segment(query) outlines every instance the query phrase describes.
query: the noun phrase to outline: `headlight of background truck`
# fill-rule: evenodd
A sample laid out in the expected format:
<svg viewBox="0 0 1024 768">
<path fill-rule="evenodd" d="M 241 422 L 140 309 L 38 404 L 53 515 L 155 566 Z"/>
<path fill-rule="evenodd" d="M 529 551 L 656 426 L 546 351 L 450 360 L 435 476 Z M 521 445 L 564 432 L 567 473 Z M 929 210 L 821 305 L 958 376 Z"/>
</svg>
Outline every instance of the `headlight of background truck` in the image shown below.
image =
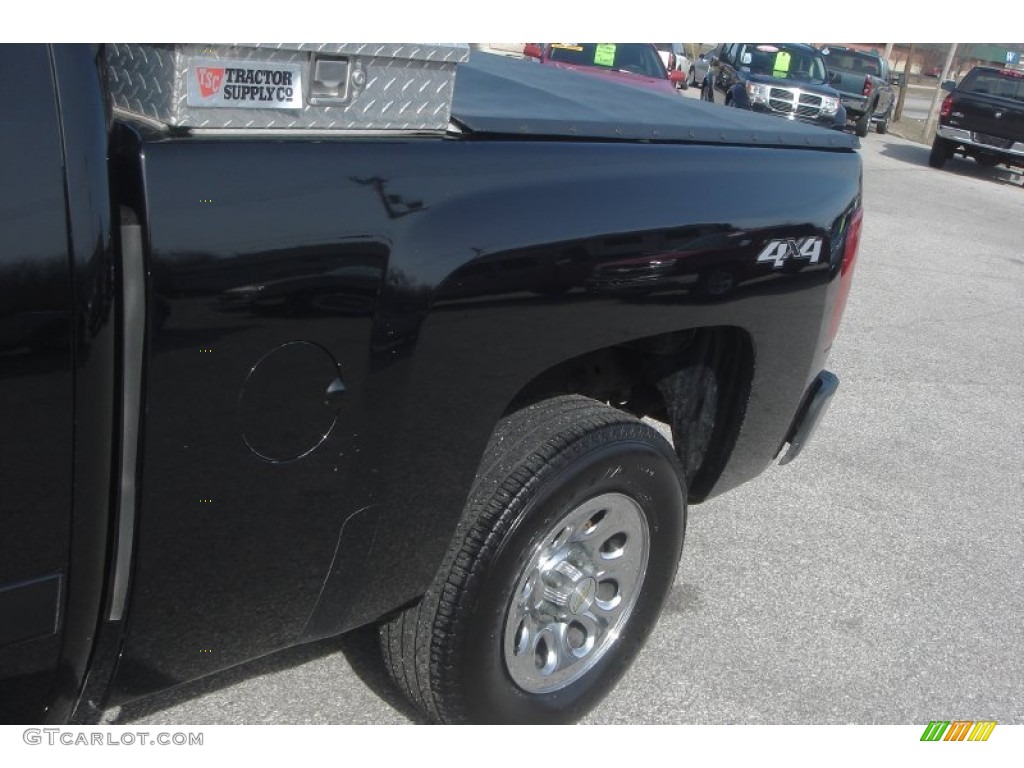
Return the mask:
<svg viewBox="0 0 1024 768">
<path fill-rule="evenodd" d="M 768 104 L 769 98 L 769 86 L 764 84 L 754 83 L 746 83 L 746 91 L 749 99 L 752 104 Z"/>
</svg>

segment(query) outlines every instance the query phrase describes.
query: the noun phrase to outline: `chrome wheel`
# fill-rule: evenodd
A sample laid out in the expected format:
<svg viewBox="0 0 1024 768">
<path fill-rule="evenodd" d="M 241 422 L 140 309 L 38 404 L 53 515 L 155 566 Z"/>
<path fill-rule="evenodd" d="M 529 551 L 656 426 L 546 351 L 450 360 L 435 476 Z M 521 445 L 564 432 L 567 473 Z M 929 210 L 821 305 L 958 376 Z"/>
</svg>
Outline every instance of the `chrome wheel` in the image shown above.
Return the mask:
<svg viewBox="0 0 1024 768">
<path fill-rule="evenodd" d="M 735 287 L 735 277 L 729 270 L 721 269 L 709 274 L 705 282 L 705 288 L 708 294 L 712 296 L 719 297 L 726 295 Z"/>
<path fill-rule="evenodd" d="M 517 686 L 530 693 L 544 693 L 559 690 L 577 681 L 611 649 L 626 623 L 640 595 L 647 568 L 650 545 L 648 523 L 639 503 L 620 492 L 600 494 L 573 509 L 546 533 L 517 580 L 506 614 L 503 646 L 506 669 Z"/>
</svg>

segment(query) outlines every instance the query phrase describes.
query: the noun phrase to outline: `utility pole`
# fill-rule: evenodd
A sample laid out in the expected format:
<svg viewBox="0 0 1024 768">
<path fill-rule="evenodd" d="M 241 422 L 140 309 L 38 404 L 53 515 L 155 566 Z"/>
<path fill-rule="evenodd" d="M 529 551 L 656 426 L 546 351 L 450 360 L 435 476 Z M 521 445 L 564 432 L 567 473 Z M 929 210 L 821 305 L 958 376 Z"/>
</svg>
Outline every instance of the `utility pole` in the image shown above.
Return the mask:
<svg viewBox="0 0 1024 768">
<path fill-rule="evenodd" d="M 894 116 L 894 122 L 898 122 L 901 118 L 909 82 L 911 63 L 915 50 L 915 44 L 911 43 L 908 55 L 903 70 L 903 78 Z"/>
<path fill-rule="evenodd" d="M 949 49 L 944 67 L 939 81 L 936 86 L 925 127 L 924 135 L 926 139 L 934 134 L 936 128 L 940 103 L 943 98 L 942 83 L 949 79 L 950 71 L 952 64 L 958 45 L 957 43 L 951 43 Z"/>
</svg>

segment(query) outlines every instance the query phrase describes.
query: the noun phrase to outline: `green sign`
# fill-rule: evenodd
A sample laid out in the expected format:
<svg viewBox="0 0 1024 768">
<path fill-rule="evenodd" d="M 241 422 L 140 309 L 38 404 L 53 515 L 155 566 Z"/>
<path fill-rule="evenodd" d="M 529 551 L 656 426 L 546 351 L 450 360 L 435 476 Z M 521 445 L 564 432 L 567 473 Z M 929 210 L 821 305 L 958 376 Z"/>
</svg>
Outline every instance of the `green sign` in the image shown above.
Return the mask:
<svg viewBox="0 0 1024 768">
<path fill-rule="evenodd" d="M 616 44 L 601 43 L 596 45 L 595 51 L 594 62 L 597 65 L 610 67 L 614 65 L 616 48 Z"/>
</svg>

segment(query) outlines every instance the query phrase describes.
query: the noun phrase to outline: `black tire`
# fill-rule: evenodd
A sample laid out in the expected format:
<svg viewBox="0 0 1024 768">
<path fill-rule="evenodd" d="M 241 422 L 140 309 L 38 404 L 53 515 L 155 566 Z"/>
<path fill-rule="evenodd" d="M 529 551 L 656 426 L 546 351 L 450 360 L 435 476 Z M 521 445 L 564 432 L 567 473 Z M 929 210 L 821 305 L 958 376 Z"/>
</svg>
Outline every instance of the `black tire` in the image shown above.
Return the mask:
<svg viewBox="0 0 1024 768">
<path fill-rule="evenodd" d="M 855 132 L 857 136 L 862 138 L 867 136 L 870 127 L 872 111 L 868 110 L 857 119 L 855 123 Z"/>
<path fill-rule="evenodd" d="M 695 68 L 691 66 L 688 72 L 688 77 L 687 81 L 689 85 L 694 86 L 698 85 L 696 78 Z"/>
<path fill-rule="evenodd" d="M 734 291 L 738 285 L 736 273 L 732 268 L 727 266 L 706 270 L 699 278 L 698 287 L 702 295 L 712 299 L 724 299 Z"/>
<path fill-rule="evenodd" d="M 892 113 L 892 106 L 890 106 L 880 121 L 876 123 L 876 132 L 879 134 L 886 134 L 888 131 Z"/>
<path fill-rule="evenodd" d="M 625 413 L 588 398 L 567 395 L 532 405 L 502 420 L 493 434 L 462 518 L 435 580 L 421 601 L 381 626 L 383 658 L 397 684 L 430 721 L 460 723 L 565 723 L 577 721 L 599 702 L 626 670 L 656 622 L 675 575 L 685 531 L 685 492 L 681 467 L 670 445 L 656 430 Z M 548 576 L 558 577 L 567 638 L 577 618 L 623 607 L 603 634 L 595 623 L 593 647 L 581 659 L 565 654 L 566 668 L 545 673 L 533 660 L 550 658 L 552 648 L 526 636 L 543 637 L 548 626 L 527 632 L 522 606 L 543 607 L 543 621 L 552 621 Z M 611 580 L 601 581 L 602 571 L 587 571 L 586 558 L 559 554 L 578 546 L 610 560 L 617 555 L 608 546 L 621 547 L 623 570 Z M 625 576 L 641 550 L 646 556 L 641 576 Z M 633 591 L 620 586 L 638 577 Z M 547 679 L 556 682 L 558 688 L 546 690 Z M 567 524 L 574 524 L 571 535 L 563 536 Z"/>
<path fill-rule="evenodd" d="M 945 161 L 951 157 L 953 153 L 953 146 L 949 141 L 938 136 L 936 136 L 933 141 L 932 147 L 928 159 L 928 165 L 933 168 L 940 169 L 944 165 Z"/>
</svg>

